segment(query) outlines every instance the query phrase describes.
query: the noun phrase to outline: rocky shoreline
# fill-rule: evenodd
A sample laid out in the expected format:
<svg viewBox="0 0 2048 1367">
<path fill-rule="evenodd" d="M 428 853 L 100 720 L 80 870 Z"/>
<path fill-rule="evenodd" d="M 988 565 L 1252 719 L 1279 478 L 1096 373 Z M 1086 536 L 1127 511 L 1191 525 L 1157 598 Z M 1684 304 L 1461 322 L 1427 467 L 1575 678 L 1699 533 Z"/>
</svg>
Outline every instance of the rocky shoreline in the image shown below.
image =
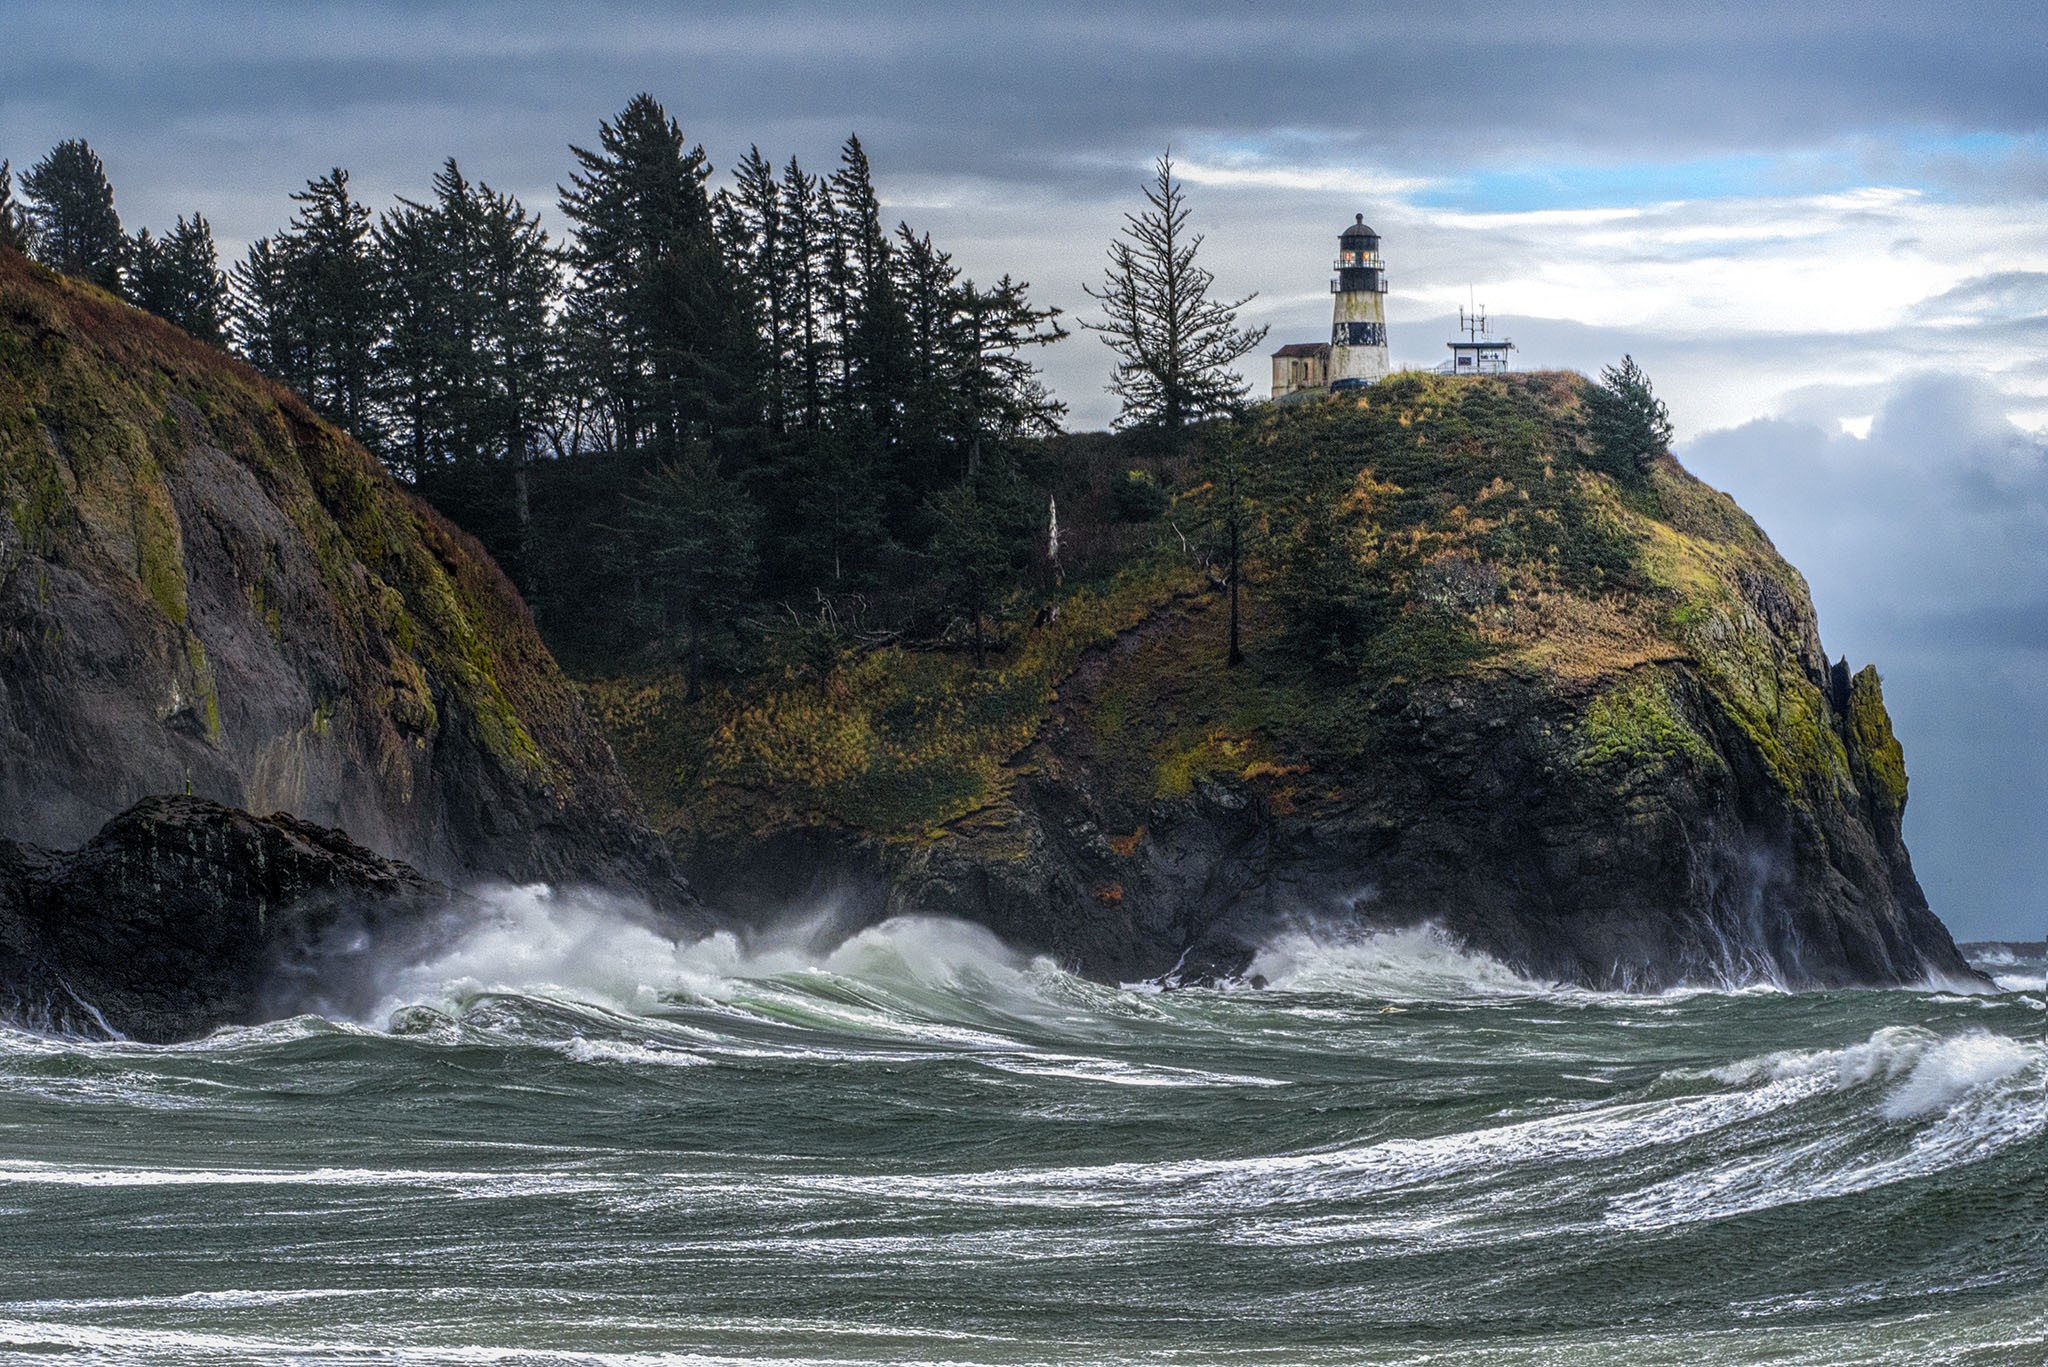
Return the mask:
<svg viewBox="0 0 2048 1367">
<path fill-rule="evenodd" d="M 382 858 L 336 831 L 280 814 L 261 818 L 196 797 L 145 798 L 75 851 L 60 852 L 0 839 L 0 1005 L 14 1022 L 53 1032 L 165 1042 L 194 1038 L 222 1025 L 256 1023 L 347 1000 L 350 959 L 426 940 L 476 910 L 465 898 L 403 864 Z"/>
</svg>

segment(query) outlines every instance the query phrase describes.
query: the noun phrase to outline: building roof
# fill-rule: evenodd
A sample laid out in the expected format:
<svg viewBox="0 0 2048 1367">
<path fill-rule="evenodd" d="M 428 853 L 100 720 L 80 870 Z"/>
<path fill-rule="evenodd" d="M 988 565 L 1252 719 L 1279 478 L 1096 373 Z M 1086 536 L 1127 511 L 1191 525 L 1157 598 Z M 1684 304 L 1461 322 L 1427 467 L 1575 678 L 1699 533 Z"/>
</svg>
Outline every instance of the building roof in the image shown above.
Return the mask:
<svg viewBox="0 0 2048 1367">
<path fill-rule="evenodd" d="M 1275 358 L 1317 356 L 1327 355 L 1330 350 L 1330 343 L 1296 343 L 1283 346 L 1272 354 Z"/>
<path fill-rule="evenodd" d="M 1363 216 L 1358 214 L 1353 225 L 1347 225 L 1340 235 L 1340 240 L 1349 238 L 1362 237 L 1371 237 L 1375 238 L 1379 236 L 1374 229 L 1364 223 Z"/>
</svg>

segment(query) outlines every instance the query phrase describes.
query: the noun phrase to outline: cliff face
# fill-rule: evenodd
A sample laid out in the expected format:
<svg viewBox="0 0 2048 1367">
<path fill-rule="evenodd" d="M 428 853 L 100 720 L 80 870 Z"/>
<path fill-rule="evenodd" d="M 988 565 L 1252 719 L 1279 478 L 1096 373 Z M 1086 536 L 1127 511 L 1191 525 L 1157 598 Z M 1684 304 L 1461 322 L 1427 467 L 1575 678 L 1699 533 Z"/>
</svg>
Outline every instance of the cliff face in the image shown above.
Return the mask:
<svg viewBox="0 0 2048 1367">
<path fill-rule="evenodd" d="M 755 909 L 835 892 L 862 917 L 908 911 L 965 916 L 1111 980 L 1240 971 L 1264 935 L 1296 918 L 1365 928 L 1430 922 L 1534 974 L 1606 988 L 1773 979 L 1791 986 L 1893 983 L 1969 971 L 1923 898 L 1899 832 L 1907 781 L 1875 671 L 1827 663 L 1804 582 L 1738 507 L 1667 459 L 1610 470 L 1586 437 L 1582 379 L 1564 374 L 1455 380 L 1413 376 L 1259 418 L 1255 446 L 1270 475 L 1337 470 L 1338 531 L 1287 531 L 1284 500 L 1260 506 L 1262 557 L 1252 565 L 1245 666 L 1223 667 L 1223 595 L 1169 546 L 1118 581 L 1067 592 L 978 673 L 962 658 L 888 649 L 790 671 L 771 685 L 685 709 L 671 681 L 641 680 L 608 689 L 602 716 L 708 897 Z M 1337 548 L 1332 583 L 1355 571 L 1368 626 L 1347 646 L 1323 622 L 1284 561 Z M 1200 515 L 1201 489 L 1184 496 L 1176 522 Z"/>
<path fill-rule="evenodd" d="M 366 452 L 279 387 L 156 319 L 0 248 L 0 836 L 71 846 L 145 794 L 186 792 L 255 811 L 281 810 L 346 830 L 360 842 L 440 875 L 607 881 L 687 900 L 666 852 L 641 826 L 609 750 L 539 639 L 516 592 L 472 541 L 400 488 Z"/>
</svg>

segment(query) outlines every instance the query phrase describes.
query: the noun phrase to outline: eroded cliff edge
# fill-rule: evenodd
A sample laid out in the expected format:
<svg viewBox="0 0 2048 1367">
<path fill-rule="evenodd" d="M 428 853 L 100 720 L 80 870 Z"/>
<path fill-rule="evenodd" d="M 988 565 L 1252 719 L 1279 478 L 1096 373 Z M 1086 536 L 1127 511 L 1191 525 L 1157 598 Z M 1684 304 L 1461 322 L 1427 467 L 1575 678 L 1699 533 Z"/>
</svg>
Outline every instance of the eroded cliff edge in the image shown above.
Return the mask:
<svg viewBox="0 0 2048 1367">
<path fill-rule="evenodd" d="M 688 903 L 667 850 L 647 832 L 609 750 L 540 639 L 517 593 L 473 541 L 404 490 L 359 446 L 279 386 L 157 319 L 0 248 L 0 834 L 41 846 L 74 846 L 144 795 L 189 793 L 258 812 L 283 811 L 330 827 L 437 876 L 601 882 Z"/>
<path fill-rule="evenodd" d="M 1223 667 L 1223 598 L 1214 573 L 1183 552 L 1216 489 L 1197 481 L 1179 498 L 1157 551 L 1112 579 L 1069 588 L 1013 622 L 987 670 L 955 654 L 888 646 L 810 658 L 690 708 L 673 679 L 638 677 L 599 687 L 603 717 L 632 776 L 710 899 L 759 914 L 811 902 L 857 920 L 904 912 L 965 916 L 1099 978 L 1198 977 L 1243 968 L 1253 945 L 1293 920 L 1366 927 L 1433 923 L 1531 973 L 1603 988 L 1763 980 L 1798 986 L 1896 983 L 1969 972 L 1920 890 L 1900 832 L 1907 780 L 1875 670 L 1828 663 L 1804 581 L 1741 510 L 1665 456 L 1640 467 L 1603 458 L 1588 438 L 1582 377 L 1539 374 L 1476 379 L 1401 376 L 1366 393 L 1263 413 L 1249 440 L 1277 492 L 1258 509 L 1262 549 L 1250 565 L 1246 665 Z M 1298 492 L 1306 478 L 1330 492 L 1307 526 Z"/>
</svg>

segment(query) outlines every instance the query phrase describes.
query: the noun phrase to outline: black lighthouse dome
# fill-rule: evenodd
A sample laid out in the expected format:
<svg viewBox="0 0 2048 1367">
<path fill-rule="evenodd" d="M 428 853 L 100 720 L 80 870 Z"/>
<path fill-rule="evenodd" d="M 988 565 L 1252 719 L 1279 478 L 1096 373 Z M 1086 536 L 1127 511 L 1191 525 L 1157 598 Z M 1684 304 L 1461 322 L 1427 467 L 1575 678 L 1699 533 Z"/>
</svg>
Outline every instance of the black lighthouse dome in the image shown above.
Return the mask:
<svg viewBox="0 0 2048 1367">
<path fill-rule="evenodd" d="M 1364 223 L 1363 216 L 1359 214 L 1352 225 L 1347 225 L 1340 235 L 1340 242 L 1358 238 L 1365 238 L 1377 241 L 1379 236 L 1374 229 Z"/>
</svg>

